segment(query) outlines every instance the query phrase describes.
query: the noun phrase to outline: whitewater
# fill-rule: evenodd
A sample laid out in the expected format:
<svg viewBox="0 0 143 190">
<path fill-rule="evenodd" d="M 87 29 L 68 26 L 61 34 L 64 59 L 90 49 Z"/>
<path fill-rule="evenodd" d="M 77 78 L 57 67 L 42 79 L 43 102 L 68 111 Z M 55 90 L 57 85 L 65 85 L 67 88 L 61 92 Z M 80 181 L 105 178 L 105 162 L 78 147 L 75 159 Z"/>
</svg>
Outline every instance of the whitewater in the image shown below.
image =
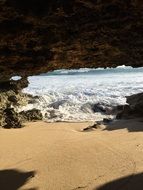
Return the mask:
<svg viewBox="0 0 143 190">
<path fill-rule="evenodd" d="M 37 76 L 29 77 L 29 84 L 28 88 L 24 89 L 24 92 L 31 94 L 35 96 L 39 96 L 34 103 L 29 104 L 21 109 L 26 110 L 35 108 L 41 110 L 43 114 L 45 120 L 50 122 L 61 121 L 96 121 L 101 120 L 104 118 L 113 117 L 107 114 L 93 109 L 94 105 L 99 104 L 107 108 L 111 108 L 115 106 L 120 105 L 126 104 L 126 96 L 138 93 L 143 92 L 143 68 L 136 68 L 121 66 L 122 67 L 102 69 L 101 68 L 95 69 L 90 69 L 86 68 L 77 70 L 58 70 Z"/>
</svg>

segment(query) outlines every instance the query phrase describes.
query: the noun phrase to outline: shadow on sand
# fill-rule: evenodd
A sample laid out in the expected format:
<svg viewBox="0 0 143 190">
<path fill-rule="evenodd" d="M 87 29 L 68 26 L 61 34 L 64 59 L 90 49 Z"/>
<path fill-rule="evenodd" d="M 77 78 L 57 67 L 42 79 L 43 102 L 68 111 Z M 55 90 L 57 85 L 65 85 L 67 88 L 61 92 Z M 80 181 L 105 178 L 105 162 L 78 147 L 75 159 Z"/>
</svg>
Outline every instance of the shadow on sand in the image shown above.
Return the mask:
<svg viewBox="0 0 143 190">
<path fill-rule="evenodd" d="M 8 170 L 0 170 L 0 190 L 17 190 L 28 182 L 28 180 L 31 180 L 29 179 L 35 176 L 35 172 L 33 171 L 27 172 L 23 172 L 18 170 L 12 169 Z M 32 188 L 30 189 L 26 189 L 29 190 L 36 190 L 36 188 Z"/>
<path fill-rule="evenodd" d="M 132 175 L 119 179 L 116 180 L 108 183 L 93 190 L 142 190 L 143 188 L 143 173 L 138 173 L 140 174 Z"/>
<path fill-rule="evenodd" d="M 118 130 L 122 129 L 127 128 L 128 131 L 131 132 L 142 132 L 143 130 L 143 119 L 139 119 L 135 120 L 130 119 L 128 120 L 120 120 L 114 121 L 114 122 L 107 125 L 106 124 L 106 128 L 104 130 L 112 131 L 114 130 Z"/>
</svg>

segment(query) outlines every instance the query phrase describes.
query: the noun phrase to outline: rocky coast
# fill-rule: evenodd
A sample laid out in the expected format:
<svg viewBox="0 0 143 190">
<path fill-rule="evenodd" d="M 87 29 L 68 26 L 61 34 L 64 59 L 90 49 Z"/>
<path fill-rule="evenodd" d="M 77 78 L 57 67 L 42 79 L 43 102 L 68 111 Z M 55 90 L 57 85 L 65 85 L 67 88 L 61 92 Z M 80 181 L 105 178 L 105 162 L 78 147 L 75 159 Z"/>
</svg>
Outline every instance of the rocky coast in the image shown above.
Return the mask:
<svg viewBox="0 0 143 190">
<path fill-rule="evenodd" d="M 77 190 L 81 189 L 90 190 L 142 190 L 143 184 L 143 93 L 127 97 L 127 105 L 118 108 L 117 120 L 114 122 L 103 124 L 98 127 L 94 125 L 90 130 L 86 130 L 92 123 L 64 123 L 28 122 L 33 121 L 42 120 L 42 116 L 40 110 L 31 110 L 24 112 L 17 111 L 20 107 L 25 105 L 34 98 L 21 92 L 28 86 L 28 77 L 36 75 L 57 69 L 86 68 L 96 68 L 100 67 L 104 68 L 122 65 L 137 67 L 143 66 L 143 5 L 142 0 L 55 0 L 0 0 L 0 190 L 7 190 Z M 12 76 L 18 76 L 22 78 L 17 81 L 11 80 Z M 25 128 L 22 127 L 26 121 Z"/>
<path fill-rule="evenodd" d="M 27 85 L 27 77 L 56 69 L 69 68 L 79 68 L 86 67 L 91 68 L 104 67 L 102 68 L 113 67 L 126 64 L 135 67 L 139 67 L 143 65 L 142 53 L 143 41 L 142 30 L 143 32 L 143 7 L 140 0 L 132 0 L 126 1 L 112 0 L 106 1 L 102 0 L 98 1 L 86 0 L 77 0 L 63 1 L 51 0 L 53 1 L 39 0 L 34 1 L 32 0 L 27 1 L 17 0 L 0 0 L 0 91 L 3 98 L 3 91 L 8 90 L 6 97 L 12 96 L 7 94 L 9 94 L 11 90 L 17 93 L 19 92 L 19 88 L 24 89 Z M 1 115 L 4 115 L 3 110 L 8 106 L 11 101 L 5 101 L 1 100 Z M 23 79 L 16 83 L 10 80 L 12 76 L 19 76 Z M 13 101 L 17 101 L 15 97 L 10 98 Z"/>
</svg>

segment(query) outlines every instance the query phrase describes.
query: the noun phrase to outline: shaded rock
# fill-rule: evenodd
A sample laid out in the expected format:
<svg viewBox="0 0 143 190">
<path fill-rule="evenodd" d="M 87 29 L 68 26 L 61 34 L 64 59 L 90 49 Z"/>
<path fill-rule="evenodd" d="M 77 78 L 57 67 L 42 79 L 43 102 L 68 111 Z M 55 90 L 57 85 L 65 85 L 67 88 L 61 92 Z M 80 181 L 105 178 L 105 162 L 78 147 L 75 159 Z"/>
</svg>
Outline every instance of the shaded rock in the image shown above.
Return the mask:
<svg viewBox="0 0 143 190">
<path fill-rule="evenodd" d="M 37 109 L 31 109 L 33 110 L 23 111 L 19 113 L 19 114 L 21 118 L 24 122 L 29 121 L 33 121 L 42 120 L 43 118 L 41 111 Z"/>
<path fill-rule="evenodd" d="M 107 0 L 109 1 L 102 0 L 98 1 L 88 0 L 38 0 L 0 0 L 0 74 L 0 81 L 8 81 L 12 76 L 17 75 L 24 77 L 37 74 L 42 73 L 56 69 L 69 68 L 94 67 L 114 67 L 125 64 L 137 67 L 143 65 L 142 53 L 143 49 L 143 37 L 142 33 L 143 27 L 143 10 L 142 1 L 132 0 Z"/>
<path fill-rule="evenodd" d="M 127 105 L 116 105 L 118 106 L 113 106 L 110 110 L 109 114 L 112 115 L 116 116 L 121 113 L 124 109 L 124 107 Z"/>
<path fill-rule="evenodd" d="M 110 123 L 114 120 L 109 118 L 104 118 L 103 121 L 103 123 L 108 124 L 106 123 Z"/>
<path fill-rule="evenodd" d="M 92 109 L 94 109 L 92 110 L 96 113 L 97 112 L 101 112 L 106 113 L 106 111 L 107 111 L 105 106 L 100 104 L 100 103 L 96 104 L 95 104 Z"/>
<path fill-rule="evenodd" d="M 24 88 L 28 87 L 28 85 L 29 83 L 27 78 L 24 77 L 19 80 L 15 81 L 16 80 L 12 80 L 4 81 L 0 82 L 0 89 L 4 91 L 10 91 L 11 90 L 17 93 L 23 89 Z"/>
<path fill-rule="evenodd" d="M 107 114 L 109 113 L 109 109 L 112 109 L 107 106 L 99 103 L 95 104 L 87 103 L 85 104 L 82 106 L 81 105 L 81 110 L 86 113 L 89 112 L 89 113 L 94 112 L 94 113 L 99 112 L 101 112 Z"/>
<path fill-rule="evenodd" d="M 4 114 L 2 109 L 0 109 L 0 127 L 5 125 L 5 119 Z"/>
<path fill-rule="evenodd" d="M 123 111 L 125 106 L 126 105 L 118 105 L 117 107 L 116 105 L 116 110 L 119 111 Z"/>
<path fill-rule="evenodd" d="M 121 112 L 117 114 L 116 118 L 119 119 L 127 119 L 139 117 L 143 117 L 143 93 L 139 93 L 139 94 L 132 95 L 127 97 L 127 101 L 128 105 L 125 105 L 123 111 L 121 111 Z"/>
<path fill-rule="evenodd" d="M 9 101 L 16 105 L 18 101 L 16 96 L 14 95 L 8 97 L 8 101 Z"/>
<path fill-rule="evenodd" d="M 22 124 L 18 113 L 15 112 L 13 108 L 6 108 L 4 111 L 4 116 L 5 120 L 4 120 L 6 124 L 2 126 L 5 128 L 9 128 L 7 129 L 14 128 L 21 128 L 22 126 Z"/>
<path fill-rule="evenodd" d="M 116 119 L 126 119 L 132 117 L 133 110 L 131 109 L 129 105 L 125 105 L 123 110 L 117 114 Z"/>
</svg>

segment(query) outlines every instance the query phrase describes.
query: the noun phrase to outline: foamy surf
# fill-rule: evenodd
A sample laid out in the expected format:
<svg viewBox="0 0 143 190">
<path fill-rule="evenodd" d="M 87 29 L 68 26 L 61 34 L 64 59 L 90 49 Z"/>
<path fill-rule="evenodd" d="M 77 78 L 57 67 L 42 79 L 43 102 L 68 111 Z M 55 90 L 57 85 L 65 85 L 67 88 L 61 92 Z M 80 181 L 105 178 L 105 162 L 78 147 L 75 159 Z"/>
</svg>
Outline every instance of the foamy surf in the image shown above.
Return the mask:
<svg viewBox="0 0 143 190">
<path fill-rule="evenodd" d="M 113 117 L 109 114 L 99 110 L 95 110 L 92 108 L 96 105 L 100 105 L 108 110 L 113 107 L 118 105 L 122 105 L 126 103 L 126 96 L 137 93 L 143 92 L 143 68 L 134 69 L 130 67 L 121 66 L 123 67 L 107 69 L 107 70 L 99 68 L 97 69 L 88 69 L 88 68 L 76 70 L 60 70 L 52 72 L 39 76 L 29 77 L 30 84 L 28 88 L 23 91 L 40 97 L 34 101 L 36 102 L 21 109 L 26 110 L 36 108 L 41 110 L 45 119 L 50 122 L 55 121 L 96 121 L 104 119 L 102 118 Z"/>
</svg>

